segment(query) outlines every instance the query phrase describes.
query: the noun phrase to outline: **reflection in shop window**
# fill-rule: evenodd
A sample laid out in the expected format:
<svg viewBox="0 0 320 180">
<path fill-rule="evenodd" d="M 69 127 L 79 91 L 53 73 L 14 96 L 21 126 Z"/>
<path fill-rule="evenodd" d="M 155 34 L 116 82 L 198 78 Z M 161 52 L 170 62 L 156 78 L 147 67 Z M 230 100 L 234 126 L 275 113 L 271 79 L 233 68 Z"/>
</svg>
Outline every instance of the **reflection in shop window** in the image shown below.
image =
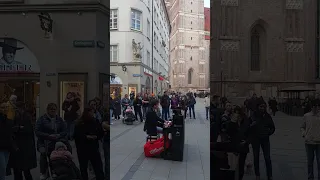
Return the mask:
<svg viewBox="0 0 320 180">
<path fill-rule="evenodd" d="M 76 114 L 80 117 L 83 111 L 84 105 L 84 82 L 80 81 L 62 81 L 60 85 L 60 110 L 60 116 L 64 118 L 65 112 L 68 111 L 72 111 L 74 110 Z M 72 107 L 71 103 L 72 104 L 74 104 L 79 106 L 79 108 Z M 68 104 L 63 107 L 64 102 L 66 104 Z"/>
</svg>

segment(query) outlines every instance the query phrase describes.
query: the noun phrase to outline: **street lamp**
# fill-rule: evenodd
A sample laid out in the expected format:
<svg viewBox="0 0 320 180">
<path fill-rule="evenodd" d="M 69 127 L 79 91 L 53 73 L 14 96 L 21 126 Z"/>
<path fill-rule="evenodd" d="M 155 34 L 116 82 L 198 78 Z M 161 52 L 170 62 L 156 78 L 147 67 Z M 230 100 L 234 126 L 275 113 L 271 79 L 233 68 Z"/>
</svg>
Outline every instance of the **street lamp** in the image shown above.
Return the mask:
<svg viewBox="0 0 320 180">
<path fill-rule="evenodd" d="M 124 65 L 122 65 L 122 71 L 125 72 L 127 71 L 127 67 Z"/>
</svg>

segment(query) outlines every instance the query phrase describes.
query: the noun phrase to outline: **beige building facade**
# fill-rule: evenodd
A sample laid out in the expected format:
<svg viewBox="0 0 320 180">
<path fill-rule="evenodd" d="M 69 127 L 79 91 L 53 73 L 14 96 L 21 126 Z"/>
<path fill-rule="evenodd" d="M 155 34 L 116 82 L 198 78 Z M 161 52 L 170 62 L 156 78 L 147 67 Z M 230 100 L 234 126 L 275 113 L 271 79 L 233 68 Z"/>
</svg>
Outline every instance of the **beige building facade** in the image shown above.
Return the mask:
<svg viewBox="0 0 320 180">
<path fill-rule="evenodd" d="M 89 100 L 95 97 L 99 97 L 103 99 L 104 105 L 109 98 L 109 23 L 109 3 L 107 0 L 98 2 L 88 1 L 84 1 L 80 4 L 76 4 L 75 1 L 42 1 L 30 0 L 28 1 L 18 1 L 13 5 L 8 4 L 4 5 L 0 5 L 0 20 L 5 25 L 0 28 L 0 48 L 2 48 L 0 66 L 0 89 L 1 101 L 5 103 L 12 94 L 18 95 L 18 100 L 26 102 L 28 106 L 36 109 L 37 117 L 45 112 L 48 103 L 56 103 L 60 108 L 68 93 L 74 93 L 79 100 L 82 109 Z M 49 28 L 52 20 L 52 30 L 45 31 L 48 26 Z M 4 1 L 12 2 L 15 0 L 1 0 L 0 3 L 5 3 Z"/>
<path fill-rule="evenodd" d="M 179 91 L 190 91 L 203 90 L 208 88 L 208 56 L 206 56 L 209 50 L 205 42 L 204 19 L 204 0 L 167 0 L 167 6 L 172 28 L 170 38 L 170 60 L 171 64 L 170 81 L 173 89 Z"/>
<path fill-rule="evenodd" d="M 265 97 L 274 97 L 285 96 L 279 91 L 289 87 L 294 88 L 299 86 L 315 88 L 317 83 L 316 76 L 317 52 L 316 47 L 317 37 L 316 33 L 317 17 L 317 0 L 311 0 L 307 1 L 299 0 L 281 0 L 265 1 L 233 0 L 211 0 L 211 52 L 210 56 L 211 86 L 211 92 L 217 94 L 229 97 L 244 97 L 252 95 L 254 92 Z"/>
</svg>

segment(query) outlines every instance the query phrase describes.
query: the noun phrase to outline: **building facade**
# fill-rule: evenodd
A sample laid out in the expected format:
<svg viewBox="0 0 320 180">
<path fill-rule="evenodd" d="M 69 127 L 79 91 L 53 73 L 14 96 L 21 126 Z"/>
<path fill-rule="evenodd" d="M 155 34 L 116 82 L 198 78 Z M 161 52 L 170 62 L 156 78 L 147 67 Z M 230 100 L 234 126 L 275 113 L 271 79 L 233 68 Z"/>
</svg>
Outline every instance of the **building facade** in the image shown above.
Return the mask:
<svg viewBox="0 0 320 180">
<path fill-rule="evenodd" d="M 169 70 L 170 66 L 169 61 L 169 42 L 170 26 L 169 19 L 165 4 L 163 0 L 129 0 L 110 0 L 110 33 L 111 37 L 110 42 L 110 55 L 111 69 L 110 71 L 116 75 L 115 83 L 111 83 L 111 93 L 118 91 L 122 96 L 131 92 L 139 93 L 152 92 L 157 94 L 169 88 Z"/>
<path fill-rule="evenodd" d="M 252 95 L 254 92 L 265 97 L 275 97 L 284 96 L 280 91 L 286 88 L 297 88 L 302 87 L 317 88 L 318 84 L 316 77 L 317 55 L 318 49 L 316 49 L 317 35 L 316 29 L 317 19 L 317 0 L 304 1 L 302 0 L 276 0 L 270 1 L 228 0 L 211 0 L 211 64 L 211 92 L 225 96 L 232 97 L 244 97 Z"/>
<path fill-rule="evenodd" d="M 207 50 L 206 49 L 204 26 L 204 4 L 203 0 L 167 0 L 167 8 L 169 9 L 169 13 L 172 29 L 170 37 L 170 60 L 172 69 L 171 76 L 172 88 L 179 91 L 192 91 L 204 89 L 208 88 L 208 72 L 206 66 L 208 66 L 208 57 L 206 57 Z"/>
<path fill-rule="evenodd" d="M 60 108 L 68 93 L 74 93 L 78 99 L 82 109 L 89 99 L 96 97 L 102 97 L 105 104 L 109 96 L 109 65 L 108 61 L 109 53 L 109 26 L 104 23 L 109 21 L 109 5 L 107 0 L 101 0 L 100 3 L 85 2 L 78 4 L 72 0 L 68 1 L 64 0 L 47 1 L 31 0 L 26 1 L 20 0 L 1 0 L 0 11 L 0 21 L 6 25 L 0 28 L 0 46 L 2 50 L 0 60 L 0 88 L 1 102 L 6 102 L 11 95 L 17 95 L 19 101 L 24 101 L 31 108 L 37 109 L 37 117 L 46 112 L 46 107 L 48 103 L 56 103 Z"/>
</svg>

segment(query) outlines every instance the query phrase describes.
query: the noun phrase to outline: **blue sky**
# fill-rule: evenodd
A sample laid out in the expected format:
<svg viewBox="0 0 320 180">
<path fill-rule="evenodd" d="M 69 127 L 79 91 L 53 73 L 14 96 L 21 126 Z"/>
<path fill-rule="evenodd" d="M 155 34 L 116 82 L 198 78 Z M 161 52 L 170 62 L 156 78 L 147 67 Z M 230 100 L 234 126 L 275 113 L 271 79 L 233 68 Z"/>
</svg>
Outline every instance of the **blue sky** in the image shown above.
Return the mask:
<svg viewBox="0 0 320 180">
<path fill-rule="evenodd" d="M 204 0 L 204 7 L 210 7 L 210 0 Z"/>
</svg>

